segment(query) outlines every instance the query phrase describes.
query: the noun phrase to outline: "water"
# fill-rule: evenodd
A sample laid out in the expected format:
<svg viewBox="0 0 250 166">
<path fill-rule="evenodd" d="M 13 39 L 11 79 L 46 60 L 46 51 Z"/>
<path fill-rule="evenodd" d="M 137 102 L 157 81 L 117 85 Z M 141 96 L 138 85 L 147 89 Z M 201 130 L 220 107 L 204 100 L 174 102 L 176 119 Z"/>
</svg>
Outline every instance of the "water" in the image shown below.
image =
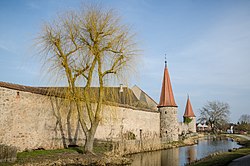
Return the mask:
<svg viewBox="0 0 250 166">
<path fill-rule="evenodd" d="M 230 139 L 227 139 L 223 140 L 204 140 L 200 141 L 197 145 L 188 146 L 184 147 L 169 149 L 160 151 L 141 153 L 133 155 L 131 155 L 131 158 L 135 161 L 130 165 L 135 166 L 182 166 L 186 164 L 184 163 L 188 163 L 205 157 L 209 155 L 210 154 L 217 152 L 228 151 L 228 149 L 238 148 L 241 146 L 237 144 L 237 143 L 230 140 Z"/>
</svg>

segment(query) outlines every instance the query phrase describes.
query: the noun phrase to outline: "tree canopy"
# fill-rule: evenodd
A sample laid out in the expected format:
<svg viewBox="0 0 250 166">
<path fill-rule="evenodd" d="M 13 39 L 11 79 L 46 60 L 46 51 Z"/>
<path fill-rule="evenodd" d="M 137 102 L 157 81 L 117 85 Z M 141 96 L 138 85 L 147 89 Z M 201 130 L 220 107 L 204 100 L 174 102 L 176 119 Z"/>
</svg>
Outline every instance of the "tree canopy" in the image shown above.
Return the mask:
<svg viewBox="0 0 250 166">
<path fill-rule="evenodd" d="M 89 6 L 80 11 L 75 11 L 67 12 L 60 16 L 52 22 L 46 23 L 39 37 L 39 45 L 42 51 L 45 65 L 50 67 L 51 71 L 55 71 L 60 74 L 55 75 L 66 79 L 68 84 L 68 99 L 74 102 L 78 111 L 80 123 L 86 136 L 85 147 L 85 152 L 92 152 L 94 136 L 98 125 L 102 117 L 101 113 L 103 109 L 104 92 L 103 91 L 105 85 L 107 85 L 113 76 L 117 77 L 132 66 L 137 54 L 136 43 L 134 42 L 133 35 L 127 26 L 121 23 L 120 18 L 111 10 L 104 10 L 98 7 L 89 7 Z M 91 96 L 88 89 L 94 85 L 99 86 L 99 91 L 96 97 L 96 104 L 91 102 Z M 77 86 L 85 87 L 83 89 L 77 88 Z M 83 98 L 84 103 L 83 105 L 80 98 Z M 126 75 L 127 78 L 131 73 Z"/>
<path fill-rule="evenodd" d="M 208 123 L 208 124 L 211 128 L 213 132 L 214 132 L 218 131 L 216 130 L 221 128 L 220 127 L 226 123 L 228 123 L 229 119 L 230 111 L 229 112 L 230 107 L 229 104 L 218 101 L 208 101 L 208 102 L 205 106 L 200 109 L 200 115 L 198 121 L 203 122 Z"/>
<path fill-rule="evenodd" d="M 243 123 L 245 123 L 250 124 L 250 115 L 246 114 L 245 114 L 241 115 L 241 116 L 238 121 L 238 122 Z"/>
<path fill-rule="evenodd" d="M 238 121 L 236 128 L 239 132 L 240 131 L 247 132 L 245 131 L 249 132 L 250 130 L 250 115 L 248 114 L 245 114 L 241 115 L 241 116 Z"/>
</svg>

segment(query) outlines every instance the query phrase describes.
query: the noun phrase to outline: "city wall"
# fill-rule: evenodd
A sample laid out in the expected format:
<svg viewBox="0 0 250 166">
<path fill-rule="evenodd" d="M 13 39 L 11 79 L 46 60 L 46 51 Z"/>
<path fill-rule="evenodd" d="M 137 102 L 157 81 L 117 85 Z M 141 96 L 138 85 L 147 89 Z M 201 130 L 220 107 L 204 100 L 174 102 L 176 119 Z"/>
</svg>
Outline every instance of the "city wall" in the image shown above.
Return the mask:
<svg viewBox="0 0 250 166">
<path fill-rule="evenodd" d="M 70 144 L 74 138 L 77 138 L 76 143 L 81 146 L 84 142 L 84 135 L 79 123 L 77 111 L 70 111 L 69 113 L 70 108 L 69 104 L 63 104 L 60 98 L 53 97 L 51 98 L 45 95 L 23 91 L 16 90 L 8 88 L 0 87 L 0 144 L 11 145 L 17 147 L 19 151 L 35 149 L 50 149 L 61 148 L 63 147 L 62 140 L 62 135 L 64 135 L 67 144 Z M 123 139 L 136 139 L 134 140 L 159 138 L 160 132 L 160 115 L 158 112 L 144 111 L 129 107 L 107 106 L 106 104 L 103 111 L 103 118 L 96 132 L 95 138 L 110 141 L 119 141 Z"/>
</svg>

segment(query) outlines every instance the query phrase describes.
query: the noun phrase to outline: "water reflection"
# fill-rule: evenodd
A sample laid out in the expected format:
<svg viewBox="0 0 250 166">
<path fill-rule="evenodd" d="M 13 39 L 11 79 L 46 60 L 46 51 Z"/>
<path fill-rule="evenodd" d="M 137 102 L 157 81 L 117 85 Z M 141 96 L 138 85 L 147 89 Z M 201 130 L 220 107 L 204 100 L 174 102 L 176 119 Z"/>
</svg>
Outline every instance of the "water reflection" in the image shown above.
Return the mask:
<svg viewBox="0 0 250 166">
<path fill-rule="evenodd" d="M 174 149 L 163 150 L 165 151 L 160 151 L 161 153 L 161 163 L 160 165 L 172 166 L 179 165 L 179 148 L 172 148 Z"/>
<path fill-rule="evenodd" d="M 133 156 L 132 158 L 135 160 L 133 161 L 132 166 L 157 166 L 161 165 L 161 151 L 155 151 L 157 152 L 152 152 L 142 153 L 134 155 Z M 135 156 L 135 157 L 134 159 L 133 157 Z"/>
<path fill-rule="evenodd" d="M 187 156 L 186 159 L 186 163 L 188 163 L 192 162 L 196 160 L 196 157 L 197 155 L 195 146 L 190 146 L 186 148 L 185 147 L 186 151 L 185 155 Z"/>
<path fill-rule="evenodd" d="M 159 151 L 142 153 L 133 155 L 130 157 L 135 161 L 130 165 L 135 166 L 182 166 L 186 163 L 188 163 L 205 157 L 212 153 L 217 152 L 227 151 L 229 149 L 235 148 L 239 148 L 240 146 L 235 142 L 233 142 L 229 140 L 205 140 L 198 142 L 200 143 L 196 145 L 177 148 L 170 149 Z"/>
</svg>

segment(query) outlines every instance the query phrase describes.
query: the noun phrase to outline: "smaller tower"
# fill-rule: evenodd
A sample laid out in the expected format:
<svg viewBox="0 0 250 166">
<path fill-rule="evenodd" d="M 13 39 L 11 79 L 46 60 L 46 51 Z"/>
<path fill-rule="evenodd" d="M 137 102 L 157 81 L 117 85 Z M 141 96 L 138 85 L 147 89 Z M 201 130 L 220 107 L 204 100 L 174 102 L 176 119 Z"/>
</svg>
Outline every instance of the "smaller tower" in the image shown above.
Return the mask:
<svg viewBox="0 0 250 166">
<path fill-rule="evenodd" d="M 163 142 L 167 142 L 178 141 L 178 130 L 177 111 L 177 106 L 175 102 L 173 93 L 171 83 L 166 60 L 165 61 L 165 66 L 163 78 L 161 94 L 160 98 L 160 102 L 158 106 L 158 109 L 160 113 L 160 131 L 161 137 Z"/>
<path fill-rule="evenodd" d="M 188 128 L 189 132 L 195 133 L 196 131 L 196 117 L 193 111 L 191 103 L 189 98 L 189 94 L 188 96 L 188 99 L 187 100 L 185 112 L 183 118 L 184 123 L 188 125 Z"/>
</svg>

